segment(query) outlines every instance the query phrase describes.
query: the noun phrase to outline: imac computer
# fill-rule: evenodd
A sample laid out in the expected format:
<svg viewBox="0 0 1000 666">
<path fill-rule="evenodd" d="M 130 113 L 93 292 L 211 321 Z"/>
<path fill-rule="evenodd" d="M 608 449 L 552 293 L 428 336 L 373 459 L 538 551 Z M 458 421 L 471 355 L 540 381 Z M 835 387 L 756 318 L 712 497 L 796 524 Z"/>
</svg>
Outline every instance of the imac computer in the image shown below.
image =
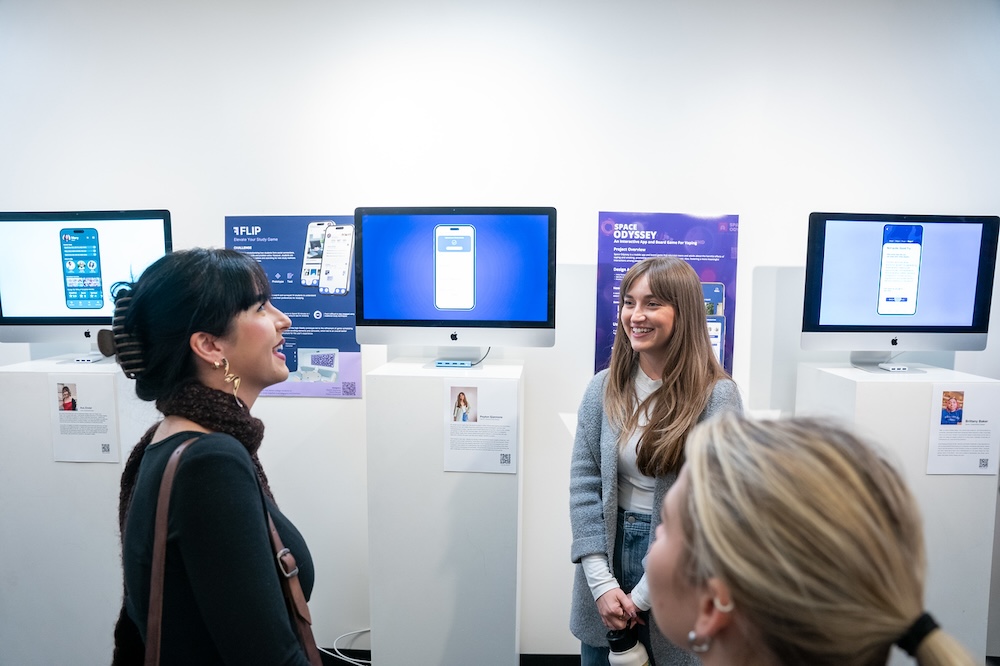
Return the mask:
<svg viewBox="0 0 1000 666">
<path fill-rule="evenodd" d="M 877 365 L 889 370 L 899 367 L 890 362 L 897 353 L 911 351 L 974 351 L 986 348 L 1000 221 L 997 216 L 980 216 L 829 213 L 811 213 L 809 220 L 801 346 L 804 350 L 851 351 L 851 362 L 862 367 Z"/>
<path fill-rule="evenodd" d="M 114 282 L 135 280 L 148 265 L 171 251 L 171 222 L 167 210 L 131 210 L 126 211 L 28 212 L 0 212 L 0 342 L 43 343 L 66 346 L 67 354 L 84 348 L 96 349 L 97 330 L 110 327 L 114 306 L 110 291 Z"/>
<path fill-rule="evenodd" d="M 355 213 L 356 245 L 356 330 L 358 343 L 434 347 L 445 357 L 453 350 L 489 347 L 546 347 L 555 344 L 556 209 L 548 207 L 397 207 L 393 208 L 358 208 Z"/>
</svg>

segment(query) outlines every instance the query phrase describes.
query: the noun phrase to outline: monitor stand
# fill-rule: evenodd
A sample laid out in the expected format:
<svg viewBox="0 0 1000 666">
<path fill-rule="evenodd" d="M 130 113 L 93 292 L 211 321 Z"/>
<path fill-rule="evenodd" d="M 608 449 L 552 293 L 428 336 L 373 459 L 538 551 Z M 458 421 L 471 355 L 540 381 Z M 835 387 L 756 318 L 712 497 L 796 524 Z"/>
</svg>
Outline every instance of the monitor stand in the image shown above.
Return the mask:
<svg viewBox="0 0 1000 666">
<path fill-rule="evenodd" d="M 108 359 L 102 352 L 95 347 L 89 351 L 75 354 L 73 361 L 80 363 L 95 363 L 102 362 Z"/>
<path fill-rule="evenodd" d="M 889 362 L 892 356 L 891 352 L 871 351 L 852 351 L 850 354 L 850 362 L 852 366 L 867 370 L 878 370 L 880 364 Z"/>
<path fill-rule="evenodd" d="M 387 354 L 388 360 L 399 358 L 419 358 L 430 359 L 430 367 L 448 367 L 452 368 L 465 367 L 472 367 L 482 361 L 490 348 L 474 347 L 413 347 L 389 346 Z"/>
<path fill-rule="evenodd" d="M 76 354 L 74 361 L 81 363 L 95 363 L 104 361 L 109 358 L 113 358 L 114 352 L 112 331 L 107 329 L 100 329 L 91 343 L 90 349 Z"/>
<path fill-rule="evenodd" d="M 852 366 L 864 371 L 878 374 L 883 372 L 906 373 L 922 373 L 923 371 L 914 368 L 902 362 L 892 360 L 893 354 L 889 352 L 855 351 L 850 353 L 850 362 Z"/>
</svg>

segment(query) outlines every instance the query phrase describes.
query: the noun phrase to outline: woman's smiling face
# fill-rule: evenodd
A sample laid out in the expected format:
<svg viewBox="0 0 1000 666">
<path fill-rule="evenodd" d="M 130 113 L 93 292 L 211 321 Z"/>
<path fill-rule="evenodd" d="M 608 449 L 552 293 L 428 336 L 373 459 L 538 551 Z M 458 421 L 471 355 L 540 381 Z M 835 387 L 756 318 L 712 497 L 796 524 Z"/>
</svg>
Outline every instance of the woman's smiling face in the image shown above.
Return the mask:
<svg viewBox="0 0 1000 666">
<path fill-rule="evenodd" d="M 228 334 L 220 339 L 225 358 L 229 361 L 232 372 L 240 377 L 242 390 L 255 397 L 266 387 L 287 380 L 289 373 L 282 350 L 284 342 L 283 334 L 291 325 L 290 319 L 269 301 L 264 301 L 250 307 L 236 316 Z"/>
<path fill-rule="evenodd" d="M 644 274 L 635 279 L 622 297 L 620 320 L 621 329 L 629 339 L 632 349 L 640 355 L 640 361 L 645 372 L 647 362 L 661 370 L 668 345 L 673 333 L 676 313 L 674 306 L 656 297 L 650 289 L 648 277 Z"/>
</svg>

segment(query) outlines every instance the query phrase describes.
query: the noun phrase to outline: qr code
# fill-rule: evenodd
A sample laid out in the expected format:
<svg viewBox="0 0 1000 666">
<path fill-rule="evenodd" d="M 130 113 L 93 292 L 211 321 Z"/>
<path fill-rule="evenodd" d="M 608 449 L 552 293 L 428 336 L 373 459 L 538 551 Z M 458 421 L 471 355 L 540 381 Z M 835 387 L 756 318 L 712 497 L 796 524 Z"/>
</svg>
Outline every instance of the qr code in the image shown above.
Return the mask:
<svg viewBox="0 0 1000 666">
<path fill-rule="evenodd" d="M 326 367 L 334 367 L 336 360 L 336 353 L 323 353 L 321 354 L 311 354 L 309 358 L 311 365 Z"/>
<path fill-rule="evenodd" d="M 110 444 L 108 443 L 102 443 L 101 446 L 101 450 L 102 454 L 106 454 L 110 453 Z"/>
<path fill-rule="evenodd" d="M 342 391 L 343 395 L 348 396 L 356 396 L 357 392 L 356 382 L 342 382 Z"/>
<path fill-rule="evenodd" d="M 508 453 L 500 453 L 500 465 L 511 465 L 511 455 Z"/>
<path fill-rule="evenodd" d="M 979 460 L 979 468 L 982 469 L 988 468 L 988 459 L 986 458 L 982 458 L 980 459 Z"/>
</svg>

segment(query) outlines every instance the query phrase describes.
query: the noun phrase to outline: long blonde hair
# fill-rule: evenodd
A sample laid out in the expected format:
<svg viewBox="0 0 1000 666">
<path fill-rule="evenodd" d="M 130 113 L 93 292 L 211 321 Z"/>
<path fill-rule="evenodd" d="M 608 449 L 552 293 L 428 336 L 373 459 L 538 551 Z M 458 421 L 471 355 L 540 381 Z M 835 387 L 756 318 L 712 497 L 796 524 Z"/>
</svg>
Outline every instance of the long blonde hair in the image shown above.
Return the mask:
<svg viewBox="0 0 1000 666">
<path fill-rule="evenodd" d="M 716 382 L 728 376 L 719 364 L 711 347 L 705 316 L 704 299 L 700 279 L 688 263 L 676 257 L 658 257 L 644 260 L 631 267 L 621 281 L 618 314 L 618 328 L 613 344 L 604 398 L 604 406 L 610 423 L 621 430 L 620 445 L 627 441 L 638 425 L 640 415 L 648 411 L 648 422 L 639 439 L 637 462 L 641 473 L 655 477 L 679 469 L 683 462 L 685 438 L 706 406 Z M 635 281 L 646 275 L 652 295 L 675 309 L 673 331 L 668 343 L 666 362 L 662 372 L 662 386 L 642 403 L 638 405 L 633 380 L 638 369 L 638 356 L 622 328 L 621 311 L 625 296 Z"/>
<path fill-rule="evenodd" d="M 780 663 L 838 666 L 886 664 L 891 646 L 923 612 L 925 557 L 921 520 L 916 502 L 897 470 L 878 452 L 836 423 L 807 419 L 753 421 L 727 414 L 694 428 L 687 445 L 689 489 L 680 520 L 688 548 L 682 574 L 694 585 L 715 577 L 724 581 L 752 636 Z M 971 665 L 975 662 L 954 639 L 940 629 L 930 633 L 915 652 L 919 665 Z"/>
</svg>

